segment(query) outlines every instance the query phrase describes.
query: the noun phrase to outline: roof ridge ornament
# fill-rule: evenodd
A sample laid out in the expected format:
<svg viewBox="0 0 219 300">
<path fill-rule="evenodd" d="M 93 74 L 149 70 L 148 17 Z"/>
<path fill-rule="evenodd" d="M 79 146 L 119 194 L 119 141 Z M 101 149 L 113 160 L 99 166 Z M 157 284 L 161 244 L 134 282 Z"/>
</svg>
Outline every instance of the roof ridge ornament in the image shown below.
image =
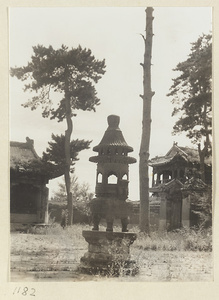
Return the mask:
<svg viewBox="0 0 219 300">
<path fill-rule="evenodd" d="M 34 145 L 34 140 L 29 138 L 30 137 L 26 137 L 26 143 L 31 146 L 33 147 Z"/>
</svg>

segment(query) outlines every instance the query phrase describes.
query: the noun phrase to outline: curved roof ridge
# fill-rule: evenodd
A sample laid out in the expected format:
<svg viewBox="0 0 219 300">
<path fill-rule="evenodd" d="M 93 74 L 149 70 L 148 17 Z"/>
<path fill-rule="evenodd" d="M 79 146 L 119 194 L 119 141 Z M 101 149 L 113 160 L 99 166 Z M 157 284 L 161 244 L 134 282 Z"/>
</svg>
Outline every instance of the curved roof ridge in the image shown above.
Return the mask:
<svg viewBox="0 0 219 300">
<path fill-rule="evenodd" d="M 174 143 L 170 150 L 167 152 L 165 156 L 167 157 L 170 156 L 171 152 L 177 151 L 182 152 L 187 158 L 188 154 L 186 152 L 181 149 L 181 147 L 179 147 L 177 143 Z M 175 155 L 176 154 L 172 155 L 175 156 Z"/>
<path fill-rule="evenodd" d="M 26 137 L 26 142 L 20 142 L 14 141 L 10 141 L 10 147 L 17 148 L 19 148 L 21 150 L 23 149 L 30 150 L 35 158 L 39 160 L 41 159 L 39 155 L 36 152 L 34 148 L 34 140 L 29 138 L 30 137 Z"/>
</svg>

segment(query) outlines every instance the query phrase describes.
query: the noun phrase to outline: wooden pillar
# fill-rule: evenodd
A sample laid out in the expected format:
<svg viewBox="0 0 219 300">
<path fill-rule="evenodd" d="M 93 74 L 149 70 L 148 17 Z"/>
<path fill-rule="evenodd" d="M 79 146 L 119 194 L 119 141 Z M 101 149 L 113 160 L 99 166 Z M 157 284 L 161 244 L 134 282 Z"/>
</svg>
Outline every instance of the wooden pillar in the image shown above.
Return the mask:
<svg viewBox="0 0 219 300">
<path fill-rule="evenodd" d="M 157 173 L 157 185 L 160 184 L 160 178 L 161 174 L 159 173 Z"/>
<path fill-rule="evenodd" d="M 169 177 L 169 176 L 168 172 L 163 172 L 163 182 L 166 183 L 168 181 Z"/>
<path fill-rule="evenodd" d="M 154 185 L 154 172 L 152 172 L 152 188 Z"/>
<path fill-rule="evenodd" d="M 175 179 L 174 178 L 174 170 L 172 168 L 172 176 L 171 180 Z"/>
</svg>

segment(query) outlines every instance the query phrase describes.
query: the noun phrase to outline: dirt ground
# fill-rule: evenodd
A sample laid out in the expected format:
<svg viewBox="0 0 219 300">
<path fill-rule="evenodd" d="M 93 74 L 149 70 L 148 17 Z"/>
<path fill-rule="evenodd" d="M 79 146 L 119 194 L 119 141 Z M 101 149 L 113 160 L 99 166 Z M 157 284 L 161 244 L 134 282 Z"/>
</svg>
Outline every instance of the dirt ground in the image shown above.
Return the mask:
<svg viewBox="0 0 219 300">
<path fill-rule="evenodd" d="M 103 281 L 105 280 L 110 281 L 213 281 L 213 273 L 212 252 L 196 251 L 162 251 L 144 250 L 132 247 L 131 249 L 132 257 L 139 266 L 139 272 L 136 276 L 104 277 L 97 275 L 93 276 L 89 275 L 81 274 L 77 270 L 80 263 L 80 259 L 87 250 L 87 243 L 81 239 L 79 242 L 60 236 L 12 233 L 11 236 L 11 281 Z"/>
</svg>

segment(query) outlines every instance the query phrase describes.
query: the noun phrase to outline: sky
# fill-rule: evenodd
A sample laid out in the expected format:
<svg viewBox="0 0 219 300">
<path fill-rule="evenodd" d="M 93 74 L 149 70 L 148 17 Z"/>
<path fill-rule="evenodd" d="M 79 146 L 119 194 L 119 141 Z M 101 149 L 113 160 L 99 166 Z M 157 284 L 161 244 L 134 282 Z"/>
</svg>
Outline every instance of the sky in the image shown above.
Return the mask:
<svg viewBox="0 0 219 300">
<path fill-rule="evenodd" d="M 9 31 L 10 67 L 19 67 L 27 64 L 33 52 L 32 47 L 39 44 L 46 46 L 52 45 L 56 49 L 60 48 L 62 44 L 75 49 L 79 44 L 84 48 L 90 48 L 93 54 L 98 60 L 106 59 L 106 72 L 96 86 L 97 93 L 101 103 L 94 112 L 76 111 L 77 115 L 73 120 L 74 129 L 72 139 L 79 139 L 92 140 L 91 148 L 80 153 L 79 160 L 75 166 L 75 173 L 80 183 L 87 182 L 93 192 L 95 188 L 96 164 L 89 162 L 89 157 L 97 154 L 92 149 L 100 142 L 107 127 L 107 116 L 111 114 L 120 115 L 120 128 L 128 145 L 132 146 L 135 150 L 128 155 L 137 158 L 137 163 L 130 165 L 129 170 L 130 179 L 129 188 L 129 200 L 139 200 L 139 176 L 138 167 L 140 143 L 142 128 L 142 99 L 138 96 L 143 93 L 143 73 L 140 65 L 143 61 L 144 49 L 144 43 L 141 34 L 145 34 L 146 13 L 144 7 L 112 7 L 98 8 L 94 7 L 44 8 L 12 8 L 9 12 Z M 179 62 L 186 60 L 191 48 L 191 42 L 195 42 L 202 33 L 209 33 L 212 28 L 212 12 L 210 7 L 154 7 L 152 58 L 152 90 L 156 92 L 152 100 L 152 116 L 150 150 L 150 158 L 161 155 L 165 155 L 175 141 L 181 146 L 193 146 L 185 135 L 172 136 L 171 134 L 176 118 L 171 117 L 173 106 L 171 102 L 171 98 L 166 96 L 172 84 L 172 79 L 179 75 L 173 70 Z M 55 120 L 46 119 L 42 117 L 40 108 L 34 111 L 20 106 L 32 95 L 23 91 L 24 83 L 15 78 L 10 78 L 10 140 L 22 142 L 26 142 L 26 137 L 33 139 L 36 152 L 40 157 L 51 139 L 51 134 L 64 134 L 66 127 L 66 122 L 59 123 Z M 58 187 L 60 178 L 49 182 L 50 198 Z"/>
</svg>

